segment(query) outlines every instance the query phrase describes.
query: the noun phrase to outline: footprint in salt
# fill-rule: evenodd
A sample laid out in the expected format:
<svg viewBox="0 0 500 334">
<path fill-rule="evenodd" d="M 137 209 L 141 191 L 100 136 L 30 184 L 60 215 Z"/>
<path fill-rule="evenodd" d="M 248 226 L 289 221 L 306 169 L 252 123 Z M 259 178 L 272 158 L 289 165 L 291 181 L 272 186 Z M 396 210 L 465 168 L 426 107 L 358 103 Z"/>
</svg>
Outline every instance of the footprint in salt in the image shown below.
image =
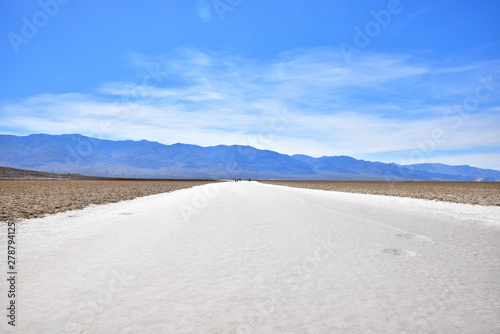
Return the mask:
<svg viewBox="0 0 500 334">
<path fill-rule="evenodd" d="M 385 248 L 383 251 L 384 253 L 399 256 L 414 256 L 417 254 L 413 251 L 400 249 L 394 248 Z"/>
<path fill-rule="evenodd" d="M 395 234 L 396 237 L 404 238 L 409 239 L 415 239 L 419 240 L 430 241 L 430 238 L 426 236 L 415 234 L 417 235 L 406 233 L 401 233 L 399 234 Z"/>
</svg>

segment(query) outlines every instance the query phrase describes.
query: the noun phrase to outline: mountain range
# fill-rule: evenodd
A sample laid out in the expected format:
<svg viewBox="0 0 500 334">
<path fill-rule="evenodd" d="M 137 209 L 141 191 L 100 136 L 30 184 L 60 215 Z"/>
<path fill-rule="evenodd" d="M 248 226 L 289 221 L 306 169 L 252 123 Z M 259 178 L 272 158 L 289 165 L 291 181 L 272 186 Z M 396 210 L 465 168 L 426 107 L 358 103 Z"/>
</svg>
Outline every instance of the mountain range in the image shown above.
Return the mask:
<svg viewBox="0 0 500 334">
<path fill-rule="evenodd" d="M 166 145 L 146 140 L 136 141 L 129 140 L 117 141 L 99 139 L 76 134 L 55 135 L 33 134 L 28 136 L 0 135 L 0 166 L 19 168 L 55 173 L 77 173 L 87 175 L 108 177 L 222 179 L 228 178 L 261 179 L 320 180 L 417 180 L 440 181 L 500 181 L 500 171 L 465 166 L 455 166 L 433 163 L 406 165 L 359 160 L 348 156 L 325 156 L 316 158 L 305 155 L 287 155 L 268 150 L 262 150 L 247 146 L 233 145 L 229 146 L 223 145 L 208 147 L 185 144 Z"/>
</svg>

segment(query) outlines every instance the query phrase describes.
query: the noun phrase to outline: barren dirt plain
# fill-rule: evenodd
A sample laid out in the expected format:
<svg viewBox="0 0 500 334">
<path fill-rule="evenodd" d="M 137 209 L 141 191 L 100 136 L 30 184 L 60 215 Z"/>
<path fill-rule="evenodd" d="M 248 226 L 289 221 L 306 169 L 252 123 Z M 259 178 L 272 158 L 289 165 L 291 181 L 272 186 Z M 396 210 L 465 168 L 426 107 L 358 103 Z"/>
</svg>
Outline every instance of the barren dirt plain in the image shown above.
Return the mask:
<svg viewBox="0 0 500 334">
<path fill-rule="evenodd" d="M 261 181 L 265 183 L 302 188 L 317 189 L 334 191 L 358 193 L 415 198 L 458 203 L 473 204 L 492 206 L 500 206 L 500 182 L 412 182 L 398 181 L 394 182 L 386 181 Z"/>
<path fill-rule="evenodd" d="M 0 179 L 0 221 L 9 221 L 30 218 L 34 218 L 65 211 L 84 208 L 92 204 L 103 204 L 128 200 L 138 197 L 178 190 L 208 183 L 214 181 L 200 180 L 77 180 L 16 180 Z M 352 181 L 259 181 L 265 183 L 294 187 L 356 193 L 407 197 L 449 202 L 495 206 L 500 206 L 500 182 L 394 182 Z"/>
<path fill-rule="evenodd" d="M 21 219 L 40 217 L 47 215 L 70 210 L 81 209 L 92 204 L 100 204 L 117 202 L 143 196 L 174 191 L 208 183 L 213 181 L 193 180 L 14 180 L 0 179 L 0 221 L 13 221 Z"/>
</svg>

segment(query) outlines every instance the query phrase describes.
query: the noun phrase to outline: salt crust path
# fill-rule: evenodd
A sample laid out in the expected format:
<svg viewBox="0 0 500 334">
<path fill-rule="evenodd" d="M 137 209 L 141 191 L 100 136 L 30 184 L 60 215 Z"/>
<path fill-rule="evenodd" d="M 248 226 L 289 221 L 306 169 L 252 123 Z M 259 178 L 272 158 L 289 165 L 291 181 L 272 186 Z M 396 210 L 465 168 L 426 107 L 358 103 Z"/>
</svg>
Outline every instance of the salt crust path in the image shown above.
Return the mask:
<svg viewBox="0 0 500 334">
<path fill-rule="evenodd" d="M 16 333 L 433 333 L 500 333 L 500 208 L 437 202 L 416 199 L 302 189 L 248 182 L 212 184 L 59 214 L 17 223 L 19 263 Z M 0 332 L 13 332 L 5 317 L 7 285 L 3 282 L 0 297 L 3 311 Z M 6 251 L 6 226 L 0 232 L 0 246 Z M 2 273 L 6 273 L 6 261 L 2 261 Z"/>
</svg>

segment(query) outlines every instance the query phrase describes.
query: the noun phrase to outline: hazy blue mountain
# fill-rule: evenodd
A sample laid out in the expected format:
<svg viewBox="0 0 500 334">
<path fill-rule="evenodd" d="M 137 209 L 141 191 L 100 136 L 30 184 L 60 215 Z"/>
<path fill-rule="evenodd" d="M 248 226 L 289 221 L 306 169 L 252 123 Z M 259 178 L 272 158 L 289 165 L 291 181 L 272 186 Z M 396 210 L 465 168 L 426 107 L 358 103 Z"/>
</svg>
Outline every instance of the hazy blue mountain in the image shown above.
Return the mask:
<svg viewBox="0 0 500 334">
<path fill-rule="evenodd" d="M 423 180 L 500 181 L 500 171 L 489 170 L 465 166 L 451 166 L 440 164 L 418 164 L 406 166 L 360 160 L 345 156 L 322 157 L 316 158 L 305 155 L 287 155 L 267 150 L 261 150 L 248 146 L 233 145 L 229 146 L 223 145 L 208 147 L 184 144 L 166 145 L 145 140 L 137 141 L 115 141 L 92 138 L 77 134 L 63 135 L 37 134 L 26 136 L 0 135 L 0 166 L 28 169 L 56 173 L 77 173 L 96 176 L 159 178 L 242 178 L 265 179 L 348 180 Z"/>
<path fill-rule="evenodd" d="M 467 165 L 453 166 L 437 163 L 430 163 L 426 164 L 416 164 L 405 166 L 412 170 L 434 173 L 445 174 L 453 176 L 470 177 L 476 177 L 480 175 L 481 181 L 499 181 L 500 179 L 499 175 L 500 173 L 499 171 L 488 169 L 484 169 L 473 167 Z"/>
</svg>

